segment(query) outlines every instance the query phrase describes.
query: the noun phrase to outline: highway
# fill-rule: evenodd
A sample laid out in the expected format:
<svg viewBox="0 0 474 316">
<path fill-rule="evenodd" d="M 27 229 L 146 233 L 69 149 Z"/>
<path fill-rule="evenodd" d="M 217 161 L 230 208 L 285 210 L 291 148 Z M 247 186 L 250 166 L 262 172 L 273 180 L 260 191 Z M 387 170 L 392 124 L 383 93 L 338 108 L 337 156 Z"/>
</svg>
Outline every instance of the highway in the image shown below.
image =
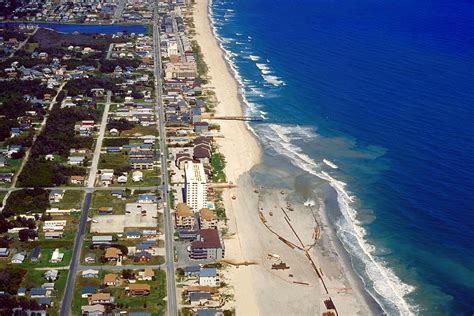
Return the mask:
<svg viewBox="0 0 474 316">
<path fill-rule="evenodd" d="M 164 227 L 165 239 L 166 262 L 165 264 L 166 268 L 168 315 L 173 316 L 178 315 L 177 306 L 175 274 L 173 240 L 173 228 L 172 217 L 170 213 L 169 202 L 169 182 L 167 158 L 168 156 L 166 144 L 166 134 L 164 116 L 164 110 L 162 100 L 162 87 L 160 43 L 159 27 L 158 20 L 158 11 L 157 4 L 155 4 L 154 14 L 153 31 L 154 63 L 155 86 L 156 108 L 158 115 L 158 124 L 157 126 L 160 137 L 160 147 L 161 155 L 160 155 L 162 187 L 162 197 L 164 218 L 163 223 Z"/>
<path fill-rule="evenodd" d="M 89 209 L 91 201 L 92 193 L 87 191 L 84 201 L 78 230 L 76 237 L 68 276 L 64 295 L 61 306 L 60 312 L 60 316 L 66 316 L 70 315 L 70 312 L 74 290 L 74 286 L 79 264 L 82 246 L 86 231 L 86 227 L 88 216 Z"/>
</svg>

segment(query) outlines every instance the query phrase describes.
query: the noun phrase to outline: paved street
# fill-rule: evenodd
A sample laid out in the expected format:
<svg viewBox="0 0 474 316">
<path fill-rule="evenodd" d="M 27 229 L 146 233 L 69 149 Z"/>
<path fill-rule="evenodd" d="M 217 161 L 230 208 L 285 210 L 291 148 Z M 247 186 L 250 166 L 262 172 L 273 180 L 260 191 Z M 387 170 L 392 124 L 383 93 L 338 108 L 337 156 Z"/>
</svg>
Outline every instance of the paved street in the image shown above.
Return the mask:
<svg viewBox="0 0 474 316">
<path fill-rule="evenodd" d="M 107 90 L 107 96 L 102 118 L 100 125 L 99 135 L 96 141 L 96 145 L 92 161 L 88 179 L 87 186 L 90 188 L 94 187 L 95 180 L 97 172 L 99 159 L 106 128 L 107 124 L 107 120 L 110 107 L 111 99 L 111 92 Z"/>
<path fill-rule="evenodd" d="M 78 231 L 76 236 L 74 248 L 72 257 L 67 281 L 64 295 L 63 300 L 61 306 L 60 315 L 65 316 L 70 315 L 70 308 L 71 308 L 74 289 L 74 285 L 78 269 L 83 242 L 86 231 L 86 227 L 88 216 L 89 209 L 91 201 L 92 194 L 90 192 L 86 194 L 83 205 L 82 210 Z"/>
<path fill-rule="evenodd" d="M 155 85 L 156 108 L 158 115 L 158 127 L 160 138 L 160 148 L 161 152 L 160 159 L 161 167 L 162 191 L 162 195 L 164 218 L 164 223 L 166 259 L 167 289 L 168 315 L 178 315 L 177 309 L 176 288 L 174 261 L 173 238 L 173 229 L 172 218 L 170 213 L 168 189 L 169 189 L 169 183 L 167 157 L 166 134 L 164 123 L 164 110 L 162 102 L 161 63 L 158 17 L 158 10 L 157 5 L 155 5 L 153 29 L 154 59 Z"/>
</svg>

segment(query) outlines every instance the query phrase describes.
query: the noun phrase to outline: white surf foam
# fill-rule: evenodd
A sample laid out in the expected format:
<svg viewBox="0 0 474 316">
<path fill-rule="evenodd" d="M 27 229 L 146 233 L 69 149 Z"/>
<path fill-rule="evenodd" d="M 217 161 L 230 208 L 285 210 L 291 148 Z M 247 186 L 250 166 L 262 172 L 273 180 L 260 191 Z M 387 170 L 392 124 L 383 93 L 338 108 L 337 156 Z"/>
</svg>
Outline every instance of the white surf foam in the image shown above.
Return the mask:
<svg viewBox="0 0 474 316">
<path fill-rule="evenodd" d="M 258 56 L 254 55 L 250 55 L 249 58 L 253 61 L 257 61 L 261 58 Z"/>
<path fill-rule="evenodd" d="M 371 253 L 374 249 L 373 245 L 369 244 L 365 238 L 366 232 L 356 218 L 357 212 L 351 205 L 355 199 L 346 188 L 346 183 L 338 180 L 333 177 L 326 172 L 321 171 L 321 166 L 304 152 L 301 147 L 294 144 L 295 140 L 307 139 L 311 137 L 317 137 L 319 136 L 307 128 L 299 126 L 286 126 L 274 124 L 269 124 L 267 130 L 261 133 L 260 138 L 265 143 L 269 145 L 280 154 L 287 156 L 293 165 L 311 174 L 328 181 L 331 186 L 336 190 L 339 207 L 343 216 L 337 224 L 338 236 L 351 254 L 361 259 L 364 263 L 367 274 L 373 282 L 375 291 L 385 299 L 388 304 L 397 310 L 403 315 L 412 315 L 416 307 L 409 305 L 403 297 L 414 291 L 415 287 L 402 282 L 386 264 L 376 259 Z M 384 307 L 377 297 L 373 297 Z"/>
</svg>

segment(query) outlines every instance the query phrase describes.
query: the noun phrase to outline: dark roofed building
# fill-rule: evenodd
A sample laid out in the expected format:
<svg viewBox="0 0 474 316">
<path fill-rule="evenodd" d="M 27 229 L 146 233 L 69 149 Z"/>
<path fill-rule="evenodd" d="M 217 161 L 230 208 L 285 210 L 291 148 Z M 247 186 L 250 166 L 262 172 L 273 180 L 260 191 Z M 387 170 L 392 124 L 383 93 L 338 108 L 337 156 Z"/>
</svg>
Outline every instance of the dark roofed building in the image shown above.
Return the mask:
<svg viewBox="0 0 474 316">
<path fill-rule="evenodd" d="M 200 230 L 196 241 L 191 242 L 191 249 L 190 258 L 197 260 L 221 260 L 225 256 L 224 248 L 224 244 L 220 235 L 217 229 L 204 229 Z"/>
</svg>

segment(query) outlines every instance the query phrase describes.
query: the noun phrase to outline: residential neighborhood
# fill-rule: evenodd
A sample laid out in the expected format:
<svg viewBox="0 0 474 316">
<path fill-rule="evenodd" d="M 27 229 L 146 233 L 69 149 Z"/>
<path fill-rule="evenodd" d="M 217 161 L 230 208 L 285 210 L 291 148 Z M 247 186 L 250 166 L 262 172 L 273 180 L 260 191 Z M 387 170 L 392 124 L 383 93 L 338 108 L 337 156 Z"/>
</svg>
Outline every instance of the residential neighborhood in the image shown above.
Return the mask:
<svg viewBox="0 0 474 316">
<path fill-rule="evenodd" d="M 201 87 L 203 61 L 190 37 L 192 31 L 191 4 L 181 1 L 156 2 L 129 0 L 125 1 L 50 3 L 36 0 L 1 13 L 4 20 L 25 22 L 0 26 L 0 77 L 3 87 L 0 97 L 0 179 L 2 204 L 0 218 L 0 265 L 5 272 L 1 293 L 15 304 L 21 298 L 29 302 L 16 309 L 37 314 L 109 315 L 113 313 L 144 315 L 182 314 L 187 315 L 232 315 L 232 290 L 224 282 L 226 216 L 220 192 L 227 186 L 224 170 L 225 160 L 214 140 L 219 135 L 219 125 L 210 122 L 215 101 Z M 102 33 L 80 32 L 81 26 L 90 23 L 117 24 L 131 22 L 143 25 L 140 32 L 107 31 Z M 29 22 L 76 23 L 78 31 L 73 34 Z"/>
</svg>

